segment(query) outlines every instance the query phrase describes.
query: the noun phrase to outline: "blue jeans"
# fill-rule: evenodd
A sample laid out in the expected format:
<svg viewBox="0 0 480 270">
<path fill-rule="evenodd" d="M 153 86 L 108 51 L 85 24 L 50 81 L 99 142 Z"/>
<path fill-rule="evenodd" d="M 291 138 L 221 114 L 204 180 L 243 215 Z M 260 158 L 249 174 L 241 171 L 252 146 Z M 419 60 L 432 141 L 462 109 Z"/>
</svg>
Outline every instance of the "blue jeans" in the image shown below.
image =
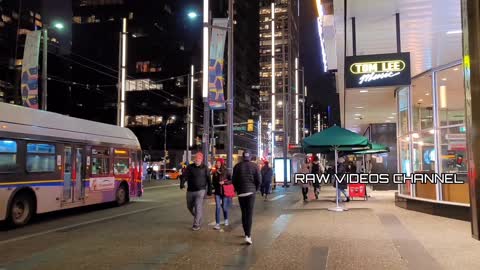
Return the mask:
<svg viewBox="0 0 480 270">
<path fill-rule="evenodd" d="M 348 195 L 345 189 L 337 188 L 337 192 L 339 200 L 341 200 L 341 193 L 343 193 L 343 194 L 347 200 L 348 196 Z"/>
<path fill-rule="evenodd" d="M 232 198 L 218 195 L 215 195 L 216 209 L 216 214 L 215 216 L 216 220 L 216 224 L 220 224 L 220 217 L 221 211 L 223 208 L 223 212 L 224 218 L 226 221 L 228 218 L 229 210 L 231 206 L 232 202 Z"/>
</svg>

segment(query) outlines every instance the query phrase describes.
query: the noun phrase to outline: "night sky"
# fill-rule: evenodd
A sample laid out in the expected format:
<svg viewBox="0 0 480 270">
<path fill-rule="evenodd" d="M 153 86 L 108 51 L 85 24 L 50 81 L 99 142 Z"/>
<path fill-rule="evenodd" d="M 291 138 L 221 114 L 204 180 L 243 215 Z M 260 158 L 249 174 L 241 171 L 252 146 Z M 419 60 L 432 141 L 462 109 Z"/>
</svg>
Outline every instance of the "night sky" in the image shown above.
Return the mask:
<svg viewBox="0 0 480 270">
<path fill-rule="evenodd" d="M 335 103 L 336 96 L 334 83 L 323 71 L 322 57 L 317 24 L 317 12 L 314 0 L 300 0 L 300 32 L 300 51 L 301 65 L 303 65 L 305 70 L 305 78 L 306 84 L 309 90 L 308 103 L 310 104 L 314 103 L 324 107 Z M 177 14 L 181 14 L 178 23 L 183 24 L 184 36 L 192 36 L 192 40 L 185 40 L 200 51 L 201 23 L 202 18 L 198 17 L 195 21 L 185 21 L 186 15 L 189 11 L 194 10 L 198 12 L 201 17 L 202 7 L 201 1 L 195 0 L 182 0 L 180 1 L 174 1 L 175 5 L 173 8 L 177 11 Z M 44 0 L 45 10 L 49 11 L 50 19 L 55 19 L 52 15 L 53 11 L 66 17 L 71 16 L 71 11 L 67 12 L 54 4 L 58 1 L 52 0 Z M 215 8 L 216 4 L 224 0 L 211 0 L 211 7 Z M 67 25 L 66 33 L 70 34 Z M 71 0 L 67 1 L 71 4 Z"/>
</svg>

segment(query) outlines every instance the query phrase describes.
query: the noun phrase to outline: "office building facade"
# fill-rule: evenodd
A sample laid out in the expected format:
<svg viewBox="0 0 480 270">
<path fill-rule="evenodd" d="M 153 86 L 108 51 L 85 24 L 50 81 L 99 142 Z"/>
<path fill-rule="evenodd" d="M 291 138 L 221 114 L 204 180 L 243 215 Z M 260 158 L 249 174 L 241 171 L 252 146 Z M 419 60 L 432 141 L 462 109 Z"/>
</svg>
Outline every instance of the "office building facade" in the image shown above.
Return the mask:
<svg viewBox="0 0 480 270">
<path fill-rule="evenodd" d="M 304 134 L 303 125 L 304 113 L 303 108 L 304 90 L 303 75 L 299 55 L 299 2 L 291 0 L 277 0 L 273 1 L 260 1 L 260 8 L 260 104 L 260 113 L 262 120 L 262 133 L 266 135 L 263 139 L 264 155 L 271 158 L 282 156 L 282 147 L 287 139 L 287 144 L 295 144 L 299 143 Z"/>
</svg>

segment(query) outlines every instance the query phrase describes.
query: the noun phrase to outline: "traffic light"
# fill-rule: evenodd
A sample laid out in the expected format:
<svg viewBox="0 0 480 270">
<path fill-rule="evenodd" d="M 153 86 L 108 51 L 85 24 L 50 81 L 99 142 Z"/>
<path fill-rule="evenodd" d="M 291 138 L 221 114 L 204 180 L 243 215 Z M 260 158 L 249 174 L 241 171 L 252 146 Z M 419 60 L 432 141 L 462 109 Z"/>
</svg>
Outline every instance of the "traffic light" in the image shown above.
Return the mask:
<svg viewBox="0 0 480 270">
<path fill-rule="evenodd" d="M 252 119 L 248 119 L 247 126 L 247 131 L 249 132 L 253 132 L 254 130 L 254 120 Z"/>
</svg>

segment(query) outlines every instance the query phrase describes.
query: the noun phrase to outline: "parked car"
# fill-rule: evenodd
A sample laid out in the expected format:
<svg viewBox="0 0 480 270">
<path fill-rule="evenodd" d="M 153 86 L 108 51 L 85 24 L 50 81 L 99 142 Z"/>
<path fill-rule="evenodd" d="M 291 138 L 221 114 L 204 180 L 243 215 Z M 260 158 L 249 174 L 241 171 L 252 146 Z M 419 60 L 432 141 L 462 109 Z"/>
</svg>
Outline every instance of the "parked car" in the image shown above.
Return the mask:
<svg viewBox="0 0 480 270">
<path fill-rule="evenodd" d="M 180 175 L 181 175 L 180 171 L 179 171 L 175 169 L 167 169 L 166 172 L 166 178 L 169 179 L 175 179 L 175 180 L 179 179 Z M 162 172 L 163 174 L 163 171 Z"/>
</svg>

